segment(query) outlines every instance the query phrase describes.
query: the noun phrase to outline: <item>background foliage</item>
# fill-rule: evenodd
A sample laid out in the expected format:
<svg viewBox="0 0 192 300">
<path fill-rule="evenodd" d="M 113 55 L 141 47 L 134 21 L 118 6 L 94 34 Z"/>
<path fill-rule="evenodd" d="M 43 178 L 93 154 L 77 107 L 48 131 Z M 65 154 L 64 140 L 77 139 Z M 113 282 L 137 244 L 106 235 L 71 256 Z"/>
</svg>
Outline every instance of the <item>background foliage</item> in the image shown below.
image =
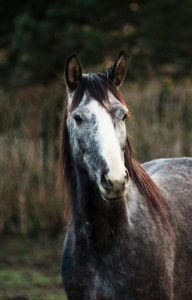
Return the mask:
<svg viewBox="0 0 192 300">
<path fill-rule="evenodd" d="M 127 49 L 130 57 L 130 63 L 129 76 L 135 78 L 142 78 L 146 74 L 150 75 L 155 72 L 159 74 L 170 73 L 175 77 L 191 74 L 192 70 L 191 64 L 192 58 L 192 0 L 186 0 L 181 1 L 177 0 L 121 1 L 71 0 L 60 1 L 40 0 L 41 1 L 30 0 L 26 1 L 22 0 L 7 1 L 1 0 L 0 5 L 0 71 L 1 81 L 8 85 L 10 81 L 16 85 L 25 83 L 44 82 L 57 78 L 58 74 L 63 73 L 63 64 L 67 56 L 75 51 L 87 66 L 96 65 L 111 59 L 122 48 Z"/>
</svg>

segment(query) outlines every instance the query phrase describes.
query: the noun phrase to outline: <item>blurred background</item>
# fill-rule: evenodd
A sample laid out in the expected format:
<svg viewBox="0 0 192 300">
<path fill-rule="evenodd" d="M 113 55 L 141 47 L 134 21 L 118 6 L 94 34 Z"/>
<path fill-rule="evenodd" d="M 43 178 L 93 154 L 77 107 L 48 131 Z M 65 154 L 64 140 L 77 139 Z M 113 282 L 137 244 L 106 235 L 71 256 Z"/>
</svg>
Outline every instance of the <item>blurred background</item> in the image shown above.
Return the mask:
<svg viewBox="0 0 192 300">
<path fill-rule="evenodd" d="M 65 230 L 64 210 L 62 196 L 56 187 L 56 175 L 59 150 L 59 127 L 65 95 L 63 76 L 64 64 L 69 54 L 76 53 L 83 64 L 86 72 L 103 70 L 111 64 L 121 49 L 125 50 L 129 58 L 128 73 L 122 91 L 132 111 L 132 118 L 128 123 L 128 131 L 140 162 L 159 157 L 192 156 L 192 0 L 121 1 L 71 0 L 38 0 L 0 0 L 0 175 L 0 299 L 38 299 L 55 300 L 64 299 L 60 275 L 60 258 Z"/>
</svg>

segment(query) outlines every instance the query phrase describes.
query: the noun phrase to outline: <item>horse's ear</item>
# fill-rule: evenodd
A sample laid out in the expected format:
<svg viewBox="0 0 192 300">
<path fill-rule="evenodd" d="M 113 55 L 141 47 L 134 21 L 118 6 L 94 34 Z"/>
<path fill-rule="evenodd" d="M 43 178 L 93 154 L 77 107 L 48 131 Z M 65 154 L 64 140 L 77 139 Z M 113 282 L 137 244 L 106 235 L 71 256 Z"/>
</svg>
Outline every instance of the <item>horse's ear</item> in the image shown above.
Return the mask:
<svg viewBox="0 0 192 300">
<path fill-rule="evenodd" d="M 75 53 L 68 58 L 68 59 L 66 63 L 65 70 L 65 80 L 68 88 L 71 92 L 75 90 L 80 81 L 82 77 L 82 68 L 78 60 L 77 59 Z"/>
<path fill-rule="evenodd" d="M 118 56 L 114 64 L 107 70 L 108 72 L 108 78 L 118 87 L 122 85 L 124 81 L 126 73 L 127 67 L 127 59 L 125 53 L 122 51 L 121 51 Z"/>
</svg>

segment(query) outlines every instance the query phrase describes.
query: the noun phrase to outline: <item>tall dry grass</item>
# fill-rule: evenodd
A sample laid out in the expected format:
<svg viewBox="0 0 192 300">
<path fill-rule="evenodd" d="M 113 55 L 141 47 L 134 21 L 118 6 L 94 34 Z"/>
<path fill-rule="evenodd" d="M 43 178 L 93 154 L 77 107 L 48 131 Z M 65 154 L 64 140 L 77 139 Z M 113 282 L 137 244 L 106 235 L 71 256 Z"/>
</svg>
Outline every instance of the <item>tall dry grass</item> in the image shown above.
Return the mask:
<svg viewBox="0 0 192 300">
<path fill-rule="evenodd" d="M 192 83 L 188 82 L 175 84 L 171 79 L 165 79 L 161 81 L 152 81 L 146 84 L 131 84 L 124 87 L 123 91 L 130 106 L 132 113 L 132 117 L 128 124 L 128 132 L 135 147 L 138 158 L 143 161 L 161 157 L 192 156 Z"/>
<path fill-rule="evenodd" d="M 64 90 L 62 85 L 57 82 L 48 86 L 38 86 L 15 91 L 7 92 L 0 90 L 0 172 L 1 176 L 0 183 L 0 234 L 12 234 L 33 235 L 44 234 L 54 236 L 62 230 L 64 222 L 63 217 L 63 205 L 62 196 L 56 187 L 56 174 L 59 149 L 59 122 L 61 115 L 64 96 Z M 122 90 L 132 111 L 132 118 L 128 122 L 128 132 L 140 160 L 144 161 L 159 157 L 192 156 L 192 86 L 190 82 L 175 83 L 170 79 L 154 80 L 144 84 L 133 83 L 125 84 Z"/>
</svg>

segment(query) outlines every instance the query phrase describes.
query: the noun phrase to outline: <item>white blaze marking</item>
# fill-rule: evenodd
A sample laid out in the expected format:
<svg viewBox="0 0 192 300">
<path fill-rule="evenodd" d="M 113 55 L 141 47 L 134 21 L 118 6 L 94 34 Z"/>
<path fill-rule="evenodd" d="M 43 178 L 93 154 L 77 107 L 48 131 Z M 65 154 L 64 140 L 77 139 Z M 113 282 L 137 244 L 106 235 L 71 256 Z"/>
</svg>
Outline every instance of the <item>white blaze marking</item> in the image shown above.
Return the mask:
<svg viewBox="0 0 192 300">
<path fill-rule="evenodd" d="M 103 108 L 99 102 L 95 100 L 91 100 L 87 106 L 91 113 L 92 113 L 96 116 L 96 120 L 98 128 L 98 134 L 97 138 L 98 142 L 101 152 L 101 154 L 106 162 L 109 170 L 108 177 L 112 182 L 124 180 L 125 172 L 124 162 L 122 159 L 120 144 L 120 140 L 119 142 L 114 128 L 111 117 L 104 107 Z"/>
</svg>

